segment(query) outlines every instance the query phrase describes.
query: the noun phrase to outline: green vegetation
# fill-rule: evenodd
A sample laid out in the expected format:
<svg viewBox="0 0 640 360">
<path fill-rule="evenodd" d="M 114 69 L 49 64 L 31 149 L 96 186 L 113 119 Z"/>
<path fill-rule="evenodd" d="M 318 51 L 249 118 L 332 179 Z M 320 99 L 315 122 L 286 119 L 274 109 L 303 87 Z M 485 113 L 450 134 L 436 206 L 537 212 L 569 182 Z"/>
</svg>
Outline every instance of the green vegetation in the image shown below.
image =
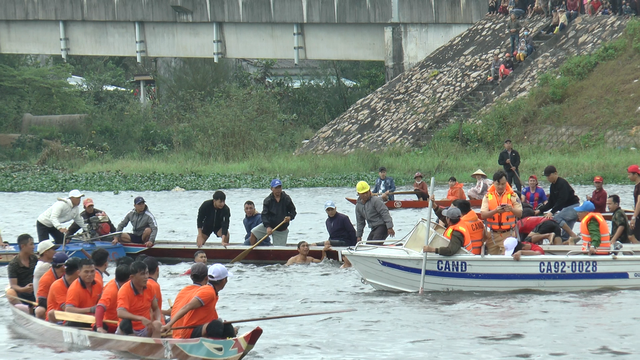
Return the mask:
<svg viewBox="0 0 640 360">
<path fill-rule="evenodd" d="M 89 90 L 78 94 L 83 100 L 82 104 L 66 103 L 70 109 L 86 107 L 91 115 L 87 128 L 62 133 L 53 129 L 34 129 L 38 135 L 34 138 L 24 137 L 0 155 L 7 165 L 0 167 L 0 191 L 64 191 L 74 188 L 93 190 L 169 190 L 177 186 L 187 189 L 266 188 L 271 177 L 281 177 L 286 187 L 353 186 L 360 180 L 374 181 L 379 166 L 386 166 L 398 185 L 409 185 L 416 170 L 443 183 L 452 175 L 464 182 L 473 182 L 469 175 L 479 167 L 489 174 L 498 169 L 497 159 L 505 137 L 510 137 L 523 159 L 521 175 L 541 174 L 544 167 L 552 163 L 572 183 L 591 183 L 593 176 L 603 175 L 607 183 L 627 184 L 626 166 L 639 162 L 636 152 L 629 149 L 606 147 L 603 132 L 611 128 L 632 129 L 640 125 L 640 115 L 636 113 L 639 79 L 637 69 L 640 58 L 640 21 L 630 21 L 624 36 L 590 55 L 571 58 L 561 67 L 541 76 L 539 85 L 526 96 L 511 102 L 497 104 L 477 122 L 464 124 L 460 139 L 458 123 L 441 130 L 426 148 L 410 151 L 392 149 L 383 153 L 358 152 L 347 155 L 291 155 L 297 144 L 381 84 L 382 70 L 371 64 L 328 63 L 319 71 L 325 82 L 304 85 L 299 89 L 264 81 L 273 64 L 265 61 L 260 72 L 251 75 L 228 64 L 214 64 L 205 60 L 188 60 L 171 69 L 173 75 L 158 83 L 166 89 L 150 107 L 141 107 L 129 93 L 102 92 L 102 84 L 126 85 L 125 74 L 134 68 L 108 60 L 98 64 L 88 61 L 70 64 L 88 70 L 83 74 L 90 82 Z M 557 144 L 547 147 L 529 144 L 525 136 L 541 125 L 574 125 L 589 124 L 595 131 L 580 138 L 576 145 Z M 330 80 L 335 74 L 358 81 L 360 85 L 353 89 Z M 5 131 L 17 128 L 16 117 L 2 125 Z M 13 109 L 0 96 L 0 110 Z M 16 93 L 8 99 L 31 96 L 30 92 Z M 43 146 L 42 139 L 59 141 L 57 145 Z M 17 110 L 41 114 L 28 107 Z M 40 97 L 54 101 L 50 92 Z M 0 84 L 6 80 L 0 71 Z"/>
</svg>

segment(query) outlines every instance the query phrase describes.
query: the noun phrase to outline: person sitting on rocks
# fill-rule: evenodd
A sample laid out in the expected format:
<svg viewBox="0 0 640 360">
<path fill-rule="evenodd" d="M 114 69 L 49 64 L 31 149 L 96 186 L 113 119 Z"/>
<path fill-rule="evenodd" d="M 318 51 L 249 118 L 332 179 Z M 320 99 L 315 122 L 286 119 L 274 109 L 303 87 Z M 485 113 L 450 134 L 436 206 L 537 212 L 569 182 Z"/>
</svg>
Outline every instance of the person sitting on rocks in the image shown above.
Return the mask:
<svg viewBox="0 0 640 360">
<path fill-rule="evenodd" d="M 526 47 L 526 56 L 528 57 L 535 51 L 535 47 L 534 43 L 533 36 L 528 30 L 525 30 L 524 32 Z"/>
<path fill-rule="evenodd" d="M 487 17 L 488 16 L 497 15 L 498 11 L 498 9 L 497 0 L 489 0 Z"/>
<path fill-rule="evenodd" d="M 548 34 L 553 34 L 554 30 L 558 27 L 559 21 L 559 13 L 554 9 L 551 14 L 552 14 L 552 20 L 550 25 L 546 27 L 543 31 L 543 33 Z"/>
<path fill-rule="evenodd" d="M 611 4 L 608 2 L 610 1 L 604 1 L 602 4 L 602 5 L 599 12 L 600 15 L 611 15 Z"/>
<path fill-rule="evenodd" d="M 566 13 L 564 9 L 560 9 L 558 12 L 559 19 L 559 23 L 557 27 L 554 31 L 554 34 L 564 30 L 568 25 L 568 19 L 566 15 Z"/>
<path fill-rule="evenodd" d="M 540 15 L 540 14 L 546 17 L 547 15 L 546 7 L 547 1 L 540 0 L 536 0 L 533 9 L 533 13 L 536 14 Z"/>
<path fill-rule="evenodd" d="M 515 17 L 520 18 L 522 17 L 526 14 L 527 8 L 527 4 L 526 0 L 515 0 L 515 4 L 514 8 L 510 11 L 511 14 L 517 16 Z"/>
<path fill-rule="evenodd" d="M 508 15 L 509 13 L 508 7 L 509 1 L 510 0 L 502 0 L 501 3 L 500 7 L 498 9 L 498 13 L 504 15 Z"/>
<path fill-rule="evenodd" d="M 498 82 L 500 83 L 503 79 L 505 77 L 510 75 L 513 70 L 514 66 L 513 62 L 511 58 L 511 54 L 507 53 L 503 62 L 499 70 L 499 78 Z"/>
<path fill-rule="evenodd" d="M 637 15 L 636 14 L 634 10 L 633 10 L 629 4 L 629 2 L 625 2 L 623 6 L 622 7 L 622 12 L 625 17 L 626 18 Z"/>
<path fill-rule="evenodd" d="M 515 59 L 520 62 L 524 62 L 525 58 L 527 57 L 526 40 L 525 38 L 521 38 L 520 41 Z"/>
<path fill-rule="evenodd" d="M 490 65 L 491 77 L 488 79 L 490 82 L 498 78 L 501 65 L 502 65 L 502 61 L 500 59 L 498 54 L 495 54 L 493 60 Z"/>
<path fill-rule="evenodd" d="M 602 2 L 599 0 L 591 0 L 587 5 L 587 7 L 586 7 L 588 15 L 592 16 L 596 15 L 599 11 L 601 6 L 602 6 Z"/>
<path fill-rule="evenodd" d="M 569 21 L 571 21 L 577 18 L 580 12 L 580 5 L 579 0 L 567 0 L 566 4 L 567 6 L 567 16 Z"/>
</svg>

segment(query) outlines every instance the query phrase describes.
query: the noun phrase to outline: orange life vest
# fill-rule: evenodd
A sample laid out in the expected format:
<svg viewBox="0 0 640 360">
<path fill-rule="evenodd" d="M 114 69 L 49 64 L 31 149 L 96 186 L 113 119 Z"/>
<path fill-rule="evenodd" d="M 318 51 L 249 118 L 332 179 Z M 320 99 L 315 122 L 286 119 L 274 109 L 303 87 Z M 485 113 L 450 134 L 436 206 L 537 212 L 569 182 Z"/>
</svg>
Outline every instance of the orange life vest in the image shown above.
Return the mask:
<svg viewBox="0 0 640 360">
<path fill-rule="evenodd" d="M 611 245 L 610 240 L 610 235 L 608 226 L 606 221 L 600 213 L 593 212 L 586 215 L 581 222 L 580 227 L 581 237 L 583 241 L 582 246 L 582 251 L 587 251 L 591 243 L 591 236 L 588 229 L 588 224 L 592 219 L 596 219 L 599 225 L 599 229 L 601 238 L 601 242 L 597 250 L 596 254 L 603 255 L 610 254 L 609 250 Z"/>
<path fill-rule="evenodd" d="M 461 223 L 462 221 L 457 224 L 449 226 L 445 232 L 444 235 L 445 238 L 451 240 L 452 233 L 453 231 L 457 231 L 463 234 L 464 240 L 463 246 L 466 250 L 471 251 L 471 239 L 468 231 L 465 226 Z"/>
<path fill-rule="evenodd" d="M 516 224 L 516 218 L 513 212 L 494 213 L 493 217 L 486 219 L 487 226 L 493 230 L 498 231 L 504 231 L 511 230 Z M 497 194 L 493 191 L 487 193 L 486 196 L 487 197 L 489 210 L 493 210 L 497 208 L 502 204 L 507 204 L 512 205 L 511 198 L 517 196 L 510 189 L 508 185 L 508 187 L 503 195 L 499 198 Z M 490 190 L 494 190 L 493 186 Z"/>
<path fill-rule="evenodd" d="M 461 218 L 460 224 L 465 227 L 469 234 L 470 239 L 470 243 L 468 247 L 465 247 L 467 250 L 476 255 L 480 255 L 483 244 L 485 228 L 484 223 L 480 220 L 478 218 L 474 211 L 470 211 Z"/>
</svg>

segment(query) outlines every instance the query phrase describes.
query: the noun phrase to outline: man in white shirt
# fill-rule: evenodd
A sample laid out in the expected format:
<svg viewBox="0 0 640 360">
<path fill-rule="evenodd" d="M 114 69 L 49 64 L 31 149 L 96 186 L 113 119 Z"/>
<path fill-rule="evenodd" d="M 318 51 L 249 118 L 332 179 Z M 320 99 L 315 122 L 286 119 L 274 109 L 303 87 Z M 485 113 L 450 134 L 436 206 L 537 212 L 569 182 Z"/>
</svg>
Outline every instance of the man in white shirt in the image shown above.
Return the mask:
<svg viewBox="0 0 640 360">
<path fill-rule="evenodd" d="M 84 195 L 78 190 L 71 190 L 67 198 L 59 198 L 55 203 L 39 216 L 36 223 L 38 236 L 38 241 L 48 240 L 49 236 L 53 237 L 56 244 L 63 244 L 64 236 L 67 232 L 67 228 L 64 227 L 63 223 L 73 220 L 77 225 L 87 231 L 85 222 L 80 213 L 79 206 L 81 199 Z"/>
<path fill-rule="evenodd" d="M 39 256 L 39 259 L 34 270 L 34 274 L 33 285 L 34 295 L 37 294 L 39 281 L 42 276 L 51 268 L 51 264 L 56 251 L 55 250 L 59 247 L 50 240 L 46 240 L 44 241 L 40 241 L 37 247 L 37 252 Z"/>
</svg>

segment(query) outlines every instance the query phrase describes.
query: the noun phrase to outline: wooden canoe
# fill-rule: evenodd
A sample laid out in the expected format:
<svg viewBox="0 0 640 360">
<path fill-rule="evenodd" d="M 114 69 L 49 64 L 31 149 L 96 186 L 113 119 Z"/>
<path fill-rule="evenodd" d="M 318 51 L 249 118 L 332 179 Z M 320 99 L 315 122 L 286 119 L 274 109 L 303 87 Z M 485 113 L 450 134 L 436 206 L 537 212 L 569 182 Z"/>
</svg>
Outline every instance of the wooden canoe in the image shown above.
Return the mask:
<svg viewBox="0 0 640 360">
<path fill-rule="evenodd" d="M 124 247 L 120 244 L 113 245 L 110 241 L 99 241 L 85 242 L 73 240 L 68 244 L 65 245 L 65 253 L 70 257 L 86 258 L 82 249 L 83 249 L 90 254 L 98 248 L 105 248 L 110 254 L 109 259 L 111 262 L 127 255 Z M 4 249 L 0 249 L 0 265 L 8 264 L 19 252 L 19 246 L 16 244 L 9 244 L 9 247 Z M 63 247 L 59 247 L 57 251 L 61 251 Z"/>
<path fill-rule="evenodd" d="M 428 201 L 414 200 L 391 200 L 384 203 L 390 209 L 415 208 L 424 208 L 428 207 Z M 439 200 L 435 200 L 436 204 L 442 207 L 447 207 L 451 206 L 452 200 L 446 199 Z M 480 207 L 482 203 L 482 200 L 477 200 L 469 200 L 472 207 Z M 346 198 L 346 200 L 352 203 L 352 204 L 356 204 L 357 198 Z"/>
<path fill-rule="evenodd" d="M 218 243 L 209 245 L 207 244 L 200 248 L 197 247 L 195 241 L 189 242 L 156 241 L 153 247 L 147 248 L 141 244 L 127 244 L 124 246 L 127 254 L 139 253 L 154 257 L 165 262 L 193 261 L 194 253 L 199 250 L 203 250 L 206 254 L 209 262 L 219 262 L 224 263 L 230 261 L 249 248 L 249 246 L 237 244 L 231 244 L 225 248 Z M 298 253 L 296 244 L 289 244 L 285 246 L 257 246 L 243 259 L 243 263 L 267 264 L 285 263 L 292 257 L 299 254 Z M 334 260 L 342 261 L 341 252 L 344 248 L 337 247 L 327 252 L 327 258 Z M 310 246 L 309 256 L 319 259 L 322 257 L 322 248 L 318 246 Z"/>
<path fill-rule="evenodd" d="M 212 339 L 206 338 L 184 339 L 162 338 L 157 339 L 99 333 L 51 323 L 34 317 L 10 305 L 16 325 L 14 330 L 28 337 L 60 350 L 88 349 L 109 351 L 118 354 L 148 359 L 172 359 L 185 360 L 208 359 L 236 360 L 241 359 L 253 348 L 263 331 L 259 326 L 237 338 L 223 339 Z"/>
</svg>

